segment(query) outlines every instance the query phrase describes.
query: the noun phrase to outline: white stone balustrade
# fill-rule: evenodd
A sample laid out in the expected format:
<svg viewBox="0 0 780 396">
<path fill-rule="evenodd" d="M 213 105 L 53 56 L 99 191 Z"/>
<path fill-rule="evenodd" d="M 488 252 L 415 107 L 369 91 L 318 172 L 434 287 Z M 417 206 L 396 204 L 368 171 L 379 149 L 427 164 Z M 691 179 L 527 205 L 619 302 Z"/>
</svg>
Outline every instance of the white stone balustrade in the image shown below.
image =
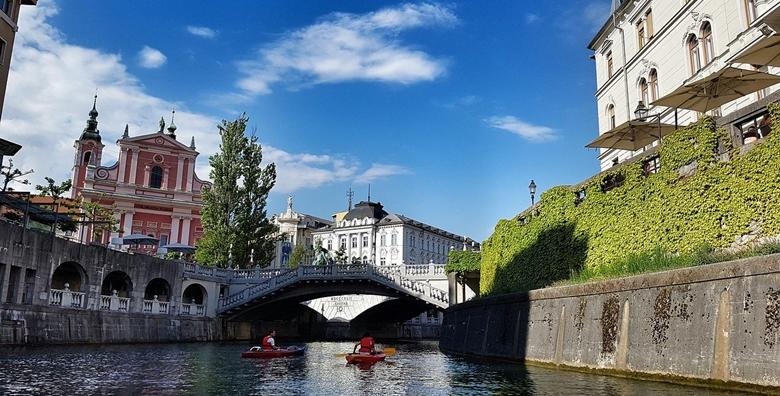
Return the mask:
<svg viewBox="0 0 780 396">
<path fill-rule="evenodd" d="M 50 294 L 49 303 L 51 305 L 69 308 L 84 308 L 85 294 L 86 293 L 70 291 L 68 282 L 64 284 L 64 289 L 50 289 Z"/>
<path fill-rule="evenodd" d="M 129 311 L 130 302 L 130 298 L 118 297 L 117 290 L 113 290 L 110 296 L 105 295 L 101 295 L 100 304 L 100 310 L 127 312 Z"/>
<path fill-rule="evenodd" d="M 143 300 L 143 312 L 153 314 L 169 314 L 169 302 L 165 301 L 159 301 L 157 295 L 155 295 L 153 300 Z"/>
<path fill-rule="evenodd" d="M 184 302 L 181 306 L 180 314 L 186 316 L 205 316 L 205 305 L 201 304 L 184 304 Z"/>
</svg>

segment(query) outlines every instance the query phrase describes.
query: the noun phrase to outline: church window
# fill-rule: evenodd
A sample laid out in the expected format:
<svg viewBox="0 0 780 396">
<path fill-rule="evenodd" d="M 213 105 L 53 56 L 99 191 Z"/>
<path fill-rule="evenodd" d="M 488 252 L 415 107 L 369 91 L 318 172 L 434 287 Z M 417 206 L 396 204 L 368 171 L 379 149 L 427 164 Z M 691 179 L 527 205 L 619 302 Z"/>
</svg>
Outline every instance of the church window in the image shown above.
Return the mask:
<svg viewBox="0 0 780 396">
<path fill-rule="evenodd" d="M 90 151 L 88 151 L 84 153 L 83 162 L 85 164 L 89 164 L 91 159 L 92 152 Z"/>
<path fill-rule="evenodd" d="M 153 188 L 161 188 L 162 184 L 163 172 L 162 168 L 158 166 L 156 166 L 151 169 L 150 182 L 150 187 Z"/>
</svg>

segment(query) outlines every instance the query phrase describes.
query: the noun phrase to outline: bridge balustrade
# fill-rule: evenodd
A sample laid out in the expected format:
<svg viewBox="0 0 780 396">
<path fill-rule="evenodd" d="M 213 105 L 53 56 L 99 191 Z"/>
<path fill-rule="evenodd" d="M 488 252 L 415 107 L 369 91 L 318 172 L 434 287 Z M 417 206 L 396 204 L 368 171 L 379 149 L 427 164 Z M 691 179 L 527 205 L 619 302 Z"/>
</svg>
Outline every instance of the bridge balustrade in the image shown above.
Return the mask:
<svg viewBox="0 0 780 396">
<path fill-rule="evenodd" d="M 190 316 L 205 316 L 205 305 L 201 304 L 181 304 L 181 308 L 180 313 L 181 315 Z"/>
</svg>

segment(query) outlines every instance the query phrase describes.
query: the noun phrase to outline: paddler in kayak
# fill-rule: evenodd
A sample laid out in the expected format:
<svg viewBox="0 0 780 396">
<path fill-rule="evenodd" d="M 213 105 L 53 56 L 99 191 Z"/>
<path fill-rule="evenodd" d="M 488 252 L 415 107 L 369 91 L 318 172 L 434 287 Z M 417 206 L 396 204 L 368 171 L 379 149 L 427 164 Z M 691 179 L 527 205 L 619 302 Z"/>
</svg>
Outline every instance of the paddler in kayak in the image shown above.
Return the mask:
<svg viewBox="0 0 780 396">
<path fill-rule="evenodd" d="M 263 350 L 275 350 L 279 349 L 279 348 L 275 346 L 275 342 L 274 337 L 276 336 L 276 332 L 275 330 L 271 330 L 262 340 L 262 344 L 261 345 Z"/>
<path fill-rule="evenodd" d="M 358 353 L 367 353 L 372 355 L 376 353 L 375 347 L 375 343 L 374 339 L 370 334 L 366 332 L 363 336 L 358 344 L 356 344 L 353 350 L 359 348 Z"/>
</svg>

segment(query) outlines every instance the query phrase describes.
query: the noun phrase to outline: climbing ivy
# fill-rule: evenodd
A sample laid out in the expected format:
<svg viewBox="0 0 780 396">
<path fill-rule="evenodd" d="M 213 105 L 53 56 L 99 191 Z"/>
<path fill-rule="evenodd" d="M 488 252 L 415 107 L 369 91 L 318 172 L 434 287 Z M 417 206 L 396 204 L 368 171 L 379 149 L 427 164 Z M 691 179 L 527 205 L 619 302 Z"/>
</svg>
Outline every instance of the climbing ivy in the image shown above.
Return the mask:
<svg viewBox="0 0 780 396">
<path fill-rule="evenodd" d="M 674 254 L 688 254 L 703 248 L 724 248 L 747 240 L 746 236 L 774 236 L 780 233 L 780 106 L 770 106 L 774 132 L 745 154 L 732 147 L 725 131 L 716 129 L 713 120 L 705 118 L 664 138 L 658 150 L 662 167 L 656 174 L 644 175 L 642 161 L 636 161 L 603 173 L 577 186 L 557 186 L 545 192 L 537 206 L 509 220 L 499 220 L 493 234 L 482 244 L 481 277 L 481 294 L 486 295 L 533 289 L 571 278 L 584 270 L 591 271 L 617 265 L 629 256 L 661 250 Z M 622 184 L 611 189 L 603 187 L 620 179 Z"/>
<path fill-rule="evenodd" d="M 469 251 L 458 251 L 454 250 L 449 252 L 448 262 L 444 269 L 448 273 L 456 272 L 460 274 L 461 273 L 480 270 L 481 257 L 479 252 Z"/>
</svg>

